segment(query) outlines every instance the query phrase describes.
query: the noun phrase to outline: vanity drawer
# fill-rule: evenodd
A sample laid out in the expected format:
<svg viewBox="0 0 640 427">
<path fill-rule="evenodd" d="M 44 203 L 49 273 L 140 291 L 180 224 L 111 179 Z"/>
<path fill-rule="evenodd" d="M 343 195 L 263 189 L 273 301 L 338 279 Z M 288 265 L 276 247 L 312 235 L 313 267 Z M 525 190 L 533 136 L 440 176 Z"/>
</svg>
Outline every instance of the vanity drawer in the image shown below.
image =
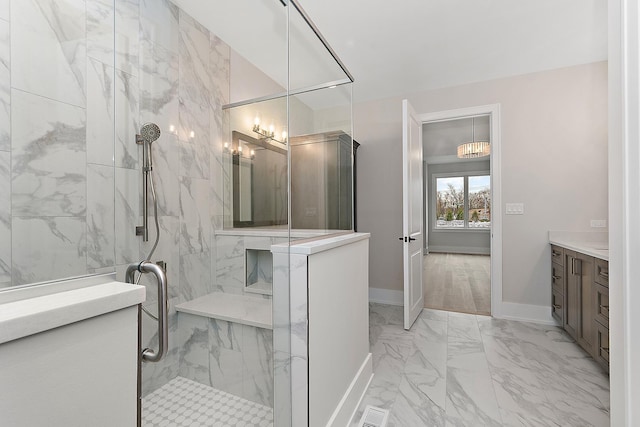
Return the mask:
<svg viewBox="0 0 640 427">
<path fill-rule="evenodd" d="M 594 359 L 598 362 L 604 367 L 608 373 L 609 369 L 609 329 L 603 326 L 597 322 L 594 322 L 594 326 L 596 331 L 596 336 L 595 345 L 593 349 L 594 353 L 593 355 Z"/>
<path fill-rule="evenodd" d="M 562 294 L 558 292 L 557 293 L 554 288 L 552 291 L 552 317 L 558 321 L 562 326 L 564 319 L 564 298 Z"/>
<path fill-rule="evenodd" d="M 595 266 L 594 281 L 608 288 L 609 282 L 609 274 L 608 261 L 596 258 L 595 261 Z"/>
<path fill-rule="evenodd" d="M 562 265 L 552 262 L 552 290 L 557 292 L 564 295 L 564 268 Z"/>
<path fill-rule="evenodd" d="M 597 283 L 593 283 L 593 292 L 592 292 L 594 304 L 593 307 L 594 319 L 598 322 L 605 327 L 609 328 L 609 292 L 608 288 Z"/>
<path fill-rule="evenodd" d="M 552 255 L 551 253 L 552 262 L 564 266 L 564 252 L 563 248 L 553 245 L 551 245 L 551 249 Z"/>
</svg>

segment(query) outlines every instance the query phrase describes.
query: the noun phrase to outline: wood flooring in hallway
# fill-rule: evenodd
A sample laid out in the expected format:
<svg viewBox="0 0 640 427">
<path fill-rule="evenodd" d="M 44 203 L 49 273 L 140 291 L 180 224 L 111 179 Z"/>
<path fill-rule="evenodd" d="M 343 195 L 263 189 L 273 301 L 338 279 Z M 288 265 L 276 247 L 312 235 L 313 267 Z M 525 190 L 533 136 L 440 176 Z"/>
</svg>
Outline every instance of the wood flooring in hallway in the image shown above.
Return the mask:
<svg viewBox="0 0 640 427">
<path fill-rule="evenodd" d="M 491 315 L 491 308 L 490 255 L 474 255 L 439 253 L 430 253 L 424 257 L 423 271 L 425 308 L 482 315 Z"/>
</svg>

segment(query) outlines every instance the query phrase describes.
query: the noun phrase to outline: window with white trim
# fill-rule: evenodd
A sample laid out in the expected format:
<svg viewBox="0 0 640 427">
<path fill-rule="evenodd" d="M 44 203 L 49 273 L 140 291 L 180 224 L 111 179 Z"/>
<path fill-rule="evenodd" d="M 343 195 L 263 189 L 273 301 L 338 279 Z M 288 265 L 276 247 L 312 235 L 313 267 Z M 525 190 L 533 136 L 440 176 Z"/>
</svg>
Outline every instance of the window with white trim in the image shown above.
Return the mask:
<svg viewBox="0 0 640 427">
<path fill-rule="evenodd" d="M 432 203 L 434 214 L 434 228 L 438 230 L 491 229 L 491 200 L 490 175 L 486 172 L 479 173 L 434 175 L 434 187 Z"/>
</svg>

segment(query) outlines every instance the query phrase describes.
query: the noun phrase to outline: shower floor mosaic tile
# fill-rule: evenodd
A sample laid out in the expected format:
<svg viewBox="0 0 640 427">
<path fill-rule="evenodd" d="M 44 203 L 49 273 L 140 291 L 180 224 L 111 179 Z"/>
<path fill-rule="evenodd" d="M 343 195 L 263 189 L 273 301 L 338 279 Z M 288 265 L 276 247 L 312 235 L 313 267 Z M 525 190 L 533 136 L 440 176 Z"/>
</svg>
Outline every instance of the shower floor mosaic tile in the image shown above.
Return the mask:
<svg viewBox="0 0 640 427">
<path fill-rule="evenodd" d="M 181 377 L 177 377 L 143 399 L 143 427 L 241 427 L 245 426 L 258 427 L 271 427 L 273 423 L 273 412 L 271 408 Z"/>
</svg>

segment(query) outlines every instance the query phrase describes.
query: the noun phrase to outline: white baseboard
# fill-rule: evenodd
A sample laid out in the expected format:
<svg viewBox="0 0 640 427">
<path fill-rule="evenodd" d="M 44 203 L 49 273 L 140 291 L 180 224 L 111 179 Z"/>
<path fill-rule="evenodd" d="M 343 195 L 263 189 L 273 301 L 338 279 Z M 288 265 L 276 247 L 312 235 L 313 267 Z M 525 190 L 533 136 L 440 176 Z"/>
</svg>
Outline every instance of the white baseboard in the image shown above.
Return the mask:
<svg viewBox="0 0 640 427">
<path fill-rule="evenodd" d="M 543 306 L 523 304 L 502 301 L 500 309 L 500 313 L 494 313 L 494 317 L 503 319 L 521 321 L 550 325 L 558 325 L 551 315 L 551 306 Z"/>
<path fill-rule="evenodd" d="M 369 301 L 375 303 L 385 304 L 389 305 L 402 306 L 404 305 L 404 295 L 403 291 L 392 290 L 377 288 L 369 288 Z"/>
<path fill-rule="evenodd" d="M 367 389 L 373 375 L 372 362 L 372 354 L 369 352 L 360 368 L 327 424 L 327 427 L 341 427 L 348 426 L 355 413 L 356 413 L 359 405 Z"/>
<path fill-rule="evenodd" d="M 433 253 L 447 253 L 460 254 L 483 255 L 490 255 L 490 248 L 469 247 L 455 246 L 434 246 L 432 245 L 428 247 L 428 252 Z"/>
</svg>

